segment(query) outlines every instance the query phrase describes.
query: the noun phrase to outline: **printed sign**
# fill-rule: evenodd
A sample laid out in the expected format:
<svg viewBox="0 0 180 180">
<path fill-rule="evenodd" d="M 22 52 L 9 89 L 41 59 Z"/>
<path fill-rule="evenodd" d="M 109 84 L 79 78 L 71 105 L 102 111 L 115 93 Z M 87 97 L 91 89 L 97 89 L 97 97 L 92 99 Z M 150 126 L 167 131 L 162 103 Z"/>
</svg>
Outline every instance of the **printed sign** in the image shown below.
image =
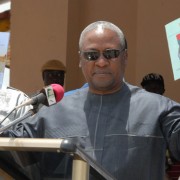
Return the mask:
<svg viewBox="0 0 180 180">
<path fill-rule="evenodd" d="M 2 88 L 4 75 L 5 64 L 7 56 L 9 42 L 9 38 L 10 34 L 9 32 L 0 32 L 0 88 Z"/>
<path fill-rule="evenodd" d="M 177 19 L 165 25 L 165 27 L 167 39 L 169 50 L 171 61 L 172 67 L 174 78 L 174 80 L 176 80 L 180 79 L 180 18 Z"/>
</svg>

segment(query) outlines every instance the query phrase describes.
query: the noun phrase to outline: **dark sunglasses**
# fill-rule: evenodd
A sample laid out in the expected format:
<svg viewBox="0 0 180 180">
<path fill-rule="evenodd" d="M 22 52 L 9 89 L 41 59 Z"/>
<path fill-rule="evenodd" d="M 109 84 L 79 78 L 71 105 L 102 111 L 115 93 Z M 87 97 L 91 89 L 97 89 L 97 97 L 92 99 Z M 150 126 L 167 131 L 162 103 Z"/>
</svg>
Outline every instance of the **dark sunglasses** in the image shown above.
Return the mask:
<svg viewBox="0 0 180 180">
<path fill-rule="evenodd" d="M 94 61 L 98 59 L 100 57 L 101 53 L 100 51 L 95 51 L 91 50 L 93 51 L 80 51 L 80 54 L 83 55 L 84 59 L 88 60 L 89 61 Z M 115 58 L 117 58 L 125 49 L 120 50 L 114 49 L 106 49 L 106 50 L 102 52 L 102 54 L 104 57 L 105 58 L 109 60 Z"/>
</svg>

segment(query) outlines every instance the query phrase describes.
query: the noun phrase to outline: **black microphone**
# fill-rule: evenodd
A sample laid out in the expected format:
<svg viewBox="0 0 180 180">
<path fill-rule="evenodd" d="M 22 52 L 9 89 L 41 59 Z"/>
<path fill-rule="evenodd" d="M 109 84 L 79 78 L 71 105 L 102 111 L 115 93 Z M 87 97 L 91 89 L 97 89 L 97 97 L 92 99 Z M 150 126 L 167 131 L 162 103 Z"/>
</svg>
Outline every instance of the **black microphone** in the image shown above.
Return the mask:
<svg viewBox="0 0 180 180">
<path fill-rule="evenodd" d="M 37 112 L 39 104 L 42 104 L 48 106 L 55 104 L 61 100 L 63 98 L 64 94 L 64 90 L 62 86 L 58 84 L 52 84 L 48 86 L 47 86 L 41 90 L 39 94 L 35 96 L 21 104 L 15 107 L 0 121 L 0 125 L 4 122 L 11 113 L 21 107 L 29 105 L 33 105 L 33 110 L 32 110 L 34 113 Z M 14 124 L 14 121 L 13 121 L 9 124 Z M 8 126 L 9 128 L 9 125 Z"/>
<path fill-rule="evenodd" d="M 63 98 L 64 94 L 64 90 L 62 86 L 58 84 L 52 84 L 48 86 L 47 86 L 40 91 L 40 93 L 23 103 L 15 107 L 15 109 L 17 109 L 24 106 L 31 105 L 36 105 L 43 104 L 47 106 L 49 106 L 55 104 L 61 100 Z"/>
</svg>

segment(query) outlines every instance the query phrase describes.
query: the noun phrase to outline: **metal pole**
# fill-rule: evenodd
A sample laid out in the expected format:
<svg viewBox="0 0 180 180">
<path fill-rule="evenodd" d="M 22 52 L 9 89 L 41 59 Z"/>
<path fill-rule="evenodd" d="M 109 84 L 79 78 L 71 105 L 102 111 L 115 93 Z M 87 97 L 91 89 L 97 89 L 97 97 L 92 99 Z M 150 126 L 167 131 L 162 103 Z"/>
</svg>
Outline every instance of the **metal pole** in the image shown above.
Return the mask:
<svg viewBox="0 0 180 180">
<path fill-rule="evenodd" d="M 79 155 L 74 155 L 73 165 L 72 176 L 72 180 L 89 180 L 89 166 L 86 161 L 85 161 L 78 156 Z"/>
</svg>

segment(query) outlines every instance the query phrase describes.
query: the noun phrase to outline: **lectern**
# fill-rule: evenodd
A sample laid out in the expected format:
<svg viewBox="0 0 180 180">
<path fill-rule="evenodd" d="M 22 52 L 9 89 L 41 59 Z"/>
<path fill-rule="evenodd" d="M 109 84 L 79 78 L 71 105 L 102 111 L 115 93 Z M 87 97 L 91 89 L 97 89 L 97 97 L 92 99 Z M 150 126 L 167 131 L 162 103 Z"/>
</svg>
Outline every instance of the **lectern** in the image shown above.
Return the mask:
<svg viewBox="0 0 180 180">
<path fill-rule="evenodd" d="M 74 143 L 72 139 L 59 139 L 29 138 L 6 138 L 2 137 L 4 138 L 0 138 L 0 151 L 23 151 L 34 152 L 32 151 L 39 152 L 54 152 L 61 153 L 59 152 L 67 153 L 71 154 L 73 157 L 72 180 L 88 180 L 89 178 L 89 174 L 90 168 L 91 168 L 99 174 L 100 179 L 116 180 L 115 179 L 115 178 L 104 169 L 96 162 L 89 156 L 84 152 L 82 148 Z"/>
</svg>

